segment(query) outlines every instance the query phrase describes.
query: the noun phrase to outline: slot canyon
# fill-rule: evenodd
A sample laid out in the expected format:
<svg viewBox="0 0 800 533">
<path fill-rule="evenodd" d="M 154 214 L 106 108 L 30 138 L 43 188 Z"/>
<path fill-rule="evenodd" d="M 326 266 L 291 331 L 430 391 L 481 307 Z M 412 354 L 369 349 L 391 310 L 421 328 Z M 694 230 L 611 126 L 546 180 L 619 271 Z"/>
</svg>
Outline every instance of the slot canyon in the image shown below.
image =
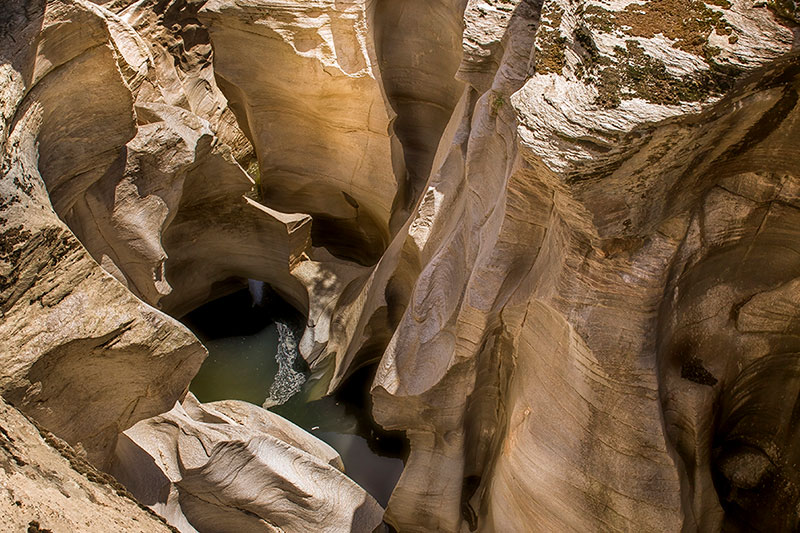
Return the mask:
<svg viewBox="0 0 800 533">
<path fill-rule="evenodd" d="M 360 533 L 637 531 L 692 532 L 800 531 L 800 7 L 794 0 L 0 0 L 0 532 Z"/>
</svg>

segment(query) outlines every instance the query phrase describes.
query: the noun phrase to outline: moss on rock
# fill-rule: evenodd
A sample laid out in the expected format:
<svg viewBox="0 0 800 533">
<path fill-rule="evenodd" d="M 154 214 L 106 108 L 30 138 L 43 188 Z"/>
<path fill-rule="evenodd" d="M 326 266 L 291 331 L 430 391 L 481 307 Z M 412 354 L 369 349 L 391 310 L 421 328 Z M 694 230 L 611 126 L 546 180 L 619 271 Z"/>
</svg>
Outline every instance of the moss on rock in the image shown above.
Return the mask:
<svg viewBox="0 0 800 533">
<path fill-rule="evenodd" d="M 541 74 L 554 73 L 560 74 L 566 63 L 565 54 L 567 39 L 560 30 L 563 14 L 563 10 L 557 5 L 553 3 L 546 3 L 542 8 L 541 22 L 537 33 L 535 45 L 536 49 L 534 56 L 534 67 L 536 72 Z"/>
<path fill-rule="evenodd" d="M 800 23 L 800 5 L 794 0 L 768 0 L 767 5 L 773 12 L 779 16 L 792 21 L 796 23 Z"/>
<path fill-rule="evenodd" d="M 576 77 L 596 86 L 598 90 L 597 105 L 608 108 L 617 107 L 624 98 L 640 98 L 658 104 L 674 105 L 683 102 L 697 102 L 727 91 L 740 71 L 735 68 L 718 64 L 715 60 L 721 50 L 709 44 L 708 39 L 712 32 L 728 36 L 730 42 L 736 42 L 739 38 L 723 17 L 724 11 L 732 6 L 728 0 L 711 0 L 706 3 L 696 0 L 651 0 L 650 2 L 631 4 L 621 11 L 614 12 L 595 5 L 586 6 L 580 14 L 585 22 L 574 31 L 574 38 L 581 61 L 576 70 Z M 663 62 L 647 54 L 635 38 L 652 38 L 658 34 L 670 39 L 673 47 L 700 57 L 708 64 L 709 68 L 681 77 L 670 74 Z M 597 54 L 591 31 L 628 36 L 624 47 L 617 47 L 612 57 Z M 786 3 L 793 0 L 774 0 Z"/>
</svg>

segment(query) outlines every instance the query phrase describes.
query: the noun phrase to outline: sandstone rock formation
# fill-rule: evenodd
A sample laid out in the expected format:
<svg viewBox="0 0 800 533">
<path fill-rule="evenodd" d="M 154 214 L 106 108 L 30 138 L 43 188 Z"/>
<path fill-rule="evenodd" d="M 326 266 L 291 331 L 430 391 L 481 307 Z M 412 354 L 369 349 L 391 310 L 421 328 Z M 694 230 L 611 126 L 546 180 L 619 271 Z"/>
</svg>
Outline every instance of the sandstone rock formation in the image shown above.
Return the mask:
<svg viewBox="0 0 800 533">
<path fill-rule="evenodd" d="M 277 415 L 244 402 L 228 401 L 201 404 L 190 394 L 170 412 L 138 423 L 120 436 L 112 472 L 139 500 L 152 508 L 183 532 L 208 531 L 288 532 L 325 531 L 372 532 L 382 523 L 383 510 L 377 502 L 344 474 L 341 459 L 333 449 Z"/>
<path fill-rule="evenodd" d="M 306 2 L 211 0 L 199 12 L 200 20 L 208 26 L 215 53 L 215 75 L 258 153 L 262 194 L 268 205 L 285 210 L 314 214 L 315 241 L 340 255 L 364 264 L 374 264 L 389 241 L 389 223 L 398 183 L 405 175 L 402 149 L 391 127 L 394 116 L 384 92 L 376 62 L 367 3 L 362 0 L 318 0 Z M 241 54 L 242 49 L 258 50 L 258 58 Z"/>
<path fill-rule="evenodd" d="M 795 410 L 800 343 L 798 123 L 799 10 L 793 1 L 661 0 L 630 2 L 543 0 L 108 0 L 42 0 L 9 4 L 0 20 L 2 159 L 1 335 L 4 397 L 73 444 L 81 442 L 94 462 L 106 467 L 119 432 L 176 404 L 201 361 L 203 349 L 187 331 L 154 307 L 177 316 L 253 278 L 268 283 L 309 318 L 300 346 L 321 394 L 336 390 L 361 366 L 378 364 L 372 391 L 374 417 L 384 428 L 404 431 L 411 445 L 405 469 L 384 516 L 398 531 L 655 530 L 795 530 L 800 523 Z M 220 517 L 298 528 L 320 523 L 297 498 L 287 515 L 265 500 L 241 513 L 244 490 L 224 477 L 241 470 L 267 487 L 271 475 L 256 476 L 236 462 L 303 458 L 349 496 L 334 521 L 341 528 L 366 496 L 328 464 L 332 456 L 297 433 L 263 412 L 236 404 L 198 406 L 189 398 L 169 413 L 141 422 L 117 441 L 118 472 L 142 497 L 183 528 L 218 523 Z M 220 443 L 182 461 L 181 441 Z M 155 461 L 146 480 L 131 475 L 149 456 Z M 330 490 L 324 488 L 311 499 L 330 510 Z M 288 495 L 307 481 L 302 473 L 284 485 Z M 376 523 L 380 510 L 366 502 L 366 522 Z M 216 501 L 198 495 L 224 488 Z M 282 452 L 267 456 L 254 442 Z"/>
<path fill-rule="evenodd" d="M 40 431 L 18 411 L 0 399 L 0 515 L 3 519 L 0 528 L 2 532 L 37 531 L 126 531 L 142 533 L 175 531 L 157 516 L 138 505 L 113 478 L 97 470 L 65 443 L 50 433 Z"/>
<path fill-rule="evenodd" d="M 463 90 L 463 82 L 455 78 L 461 59 L 462 15 L 466 4 L 465 0 L 417 0 L 400 2 L 382 0 L 375 2 L 369 21 L 375 43 L 376 57 L 387 98 L 397 115 L 394 127 L 403 148 L 407 172 L 404 179 L 400 180 L 395 200 L 394 227 L 401 226 L 415 206 L 429 175 L 439 141 Z"/>
<path fill-rule="evenodd" d="M 278 213 L 245 196 L 254 184 L 234 159 L 237 137 L 224 128 L 227 107 L 216 104 L 220 114 L 205 113 L 214 123 L 189 111 L 191 97 L 184 101 L 165 89 L 146 43 L 123 18 L 89 2 L 78 0 L 3 5 L 2 219 L 2 322 L 0 328 L 3 374 L 0 389 L 5 397 L 46 427 L 85 451 L 94 464 L 107 468 L 119 433 L 142 419 L 166 411 L 183 394 L 205 355 L 205 349 L 183 325 L 146 304 L 158 305 L 176 316 L 227 290 L 251 277 L 271 282 L 298 307 L 308 306 L 306 290 L 288 272 L 301 259 L 309 241 L 308 216 Z M 70 516 L 62 525 L 86 512 L 87 518 L 78 529 L 91 526 L 91 514 L 77 502 L 60 504 Z M 350 481 L 353 497 L 369 510 L 369 498 Z M 12 490 L 28 490 L 17 476 L 9 479 Z M 373 500 L 372 521 L 378 524 L 382 511 Z M 42 492 L 70 482 L 60 477 Z M 235 146 L 221 142 L 218 131 Z"/>
<path fill-rule="evenodd" d="M 79 2 L 44 4 L 12 5 L 3 34 L 3 63 L 2 194 L 2 223 L 3 231 L 0 341 L 3 373 L 0 388 L 4 397 L 73 445 L 80 441 L 95 464 L 105 465 L 118 433 L 141 419 L 164 411 L 177 399 L 206 354 L 199 342 L 173 319 L 144 304 L 97 265 L 53 209 L 69 209 L 89 183 L 112 166 L 118 150 L 134 133 L 130 92 L 118 70 L 104 20 Z"/>
<path fill-rule="evenodd" d="M 747 440 L 744 452 L 724 443 L 741 438 L 714 433 L 715 398 L 744 397 L 736 380 L 740 365 L 717 340 L 722 324 L 693 329 L 691 346 L 702 345 L 736 371 L 725 381 L 703 375 L 703 354 L 670 349 L 669 316 L 670 288 L 684 274 L 678 265 L 705 202 L 721 202 L 711 212 L 738 210 L 718 194 L 733 179 L 733 191 L 756 187 L 761 207 L 741 223 L 752 235 L 768 229 L 764 212 L 789 228 L 794 211 L 780 195 L 796 188 L 793 170 L 796 57 L 792 28 L 768 9 L 746 5 L 690 6 L 692 15 L 659 33 L 661 16 L 687 6 L 620 7 L 559 4 L 469 2 L 465 14 L 465 48 L 459 77 L 469 84 L 443 136 L 429 182 L 415 214 L 391 244 L 356 296 L 341 305 L 331 323 L 327 355 L 338 359 L 331 386 L 352 367 L 383 351 L 387 328 L 394 333 L 382 357 L 374 387 L 375 417 L 386 427 L 407 431 L 412 453 L 387 511 L 387 519 L 401 531 L 517 530 L 531 524 L 545 530 L 610 528 L 715 529 L 767 523 L 783 529 L 793 528 L 794 480 L 787 441 L 795 426 L 779 416 Z M 788 286 L 771 298 L 784 302 L 767 327 L 782 340 L 760 340 L 762 348 L 747 357 L 751 361 L 773 345 L 776 353 L 796 352 L 795 338 L 785 329 L 796 317 Z M 715 238 L 700 238 L 693 248 L 706 255 L 725 239 L 742 240 L 742 253 L 752 253 L 751 239 L 724 219 L 716 223 Z M 782 259 L 763 289 L 781 287 L 799 274 L 796 267 Z M 755 274 L 734 270 L 741 281 L 723 281 L 720 266 L 708 273 L 710 283 L 731 283 L 745 292 Z M 725 305 L 716 296 L 704 306 L 735 310 L 745 295 L 738 291 Z M 762 393 L 759 410 L 782 403 L 783 393 Z M 754 516 L 759 494 L 780 503 Z M 744 351 L 743 339 L 733 335 L 731 342 Z"/>
</svg>

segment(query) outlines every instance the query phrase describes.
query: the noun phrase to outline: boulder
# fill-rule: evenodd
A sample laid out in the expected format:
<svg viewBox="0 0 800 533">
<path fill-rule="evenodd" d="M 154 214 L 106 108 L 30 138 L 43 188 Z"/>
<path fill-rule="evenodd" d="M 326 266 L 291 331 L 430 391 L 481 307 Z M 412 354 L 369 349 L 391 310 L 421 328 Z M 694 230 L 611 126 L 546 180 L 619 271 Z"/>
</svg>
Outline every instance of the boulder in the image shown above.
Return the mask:
<svg viewBox="0 0 800 533">
<path fill-rule="evenodd" d="M 344 474 L 341 458 L 331 447 L 275 414 L 242 401 L 226 401 L 201 404 L 190 394 L 166 414 L 140 422 L 121 435 L 111 471 L 136 497 L 184 533 L 200 531 L 304 532 L 309 531 L 342 532 L 373 532 L 382 522 L 383 510 L 377 502 Z"/>
</svg>

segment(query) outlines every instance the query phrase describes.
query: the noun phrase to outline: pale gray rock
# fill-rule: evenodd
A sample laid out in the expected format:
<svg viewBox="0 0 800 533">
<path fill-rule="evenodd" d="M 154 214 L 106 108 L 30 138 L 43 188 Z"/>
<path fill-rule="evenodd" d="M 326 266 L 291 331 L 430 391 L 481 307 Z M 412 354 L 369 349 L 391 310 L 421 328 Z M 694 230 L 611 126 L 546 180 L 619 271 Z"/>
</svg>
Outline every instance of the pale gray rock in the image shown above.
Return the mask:
<svg viewBox="0 0 800 533">
<path fill-rule="evenodd" d="M 331 447 L 275 414 L 245 402 L 229 401 L 200 404 L 191 394 L 169 412 L 139 423 L 121 435 L 111 472 L 139 499 L 183 532 L 212 531 L 371 532 L 382 523 L 383 510 L 377 502 L 344 474 L 341 459 Z"/>
<path fill-rule="evenodd" d="M 230 148 L 218 140 L 209 122 L 186 110 L 164 103 L 161 94 L 150 94 L 159 101 L 139 104 L 150 87 L 159 87 L 145 43 L 123 19 L 92 3 L 76 0 L 19 6 L 11 14 L 3 48 L 3 206 L 2 319 L 0 334 L 4 357 L 1 387 L 5 397 L 72 444 L 81 443 L 95 464 L 105 466 L 117 434 L 137 421 L 168 409 L 184 392 L 206 351 L 185 327 L 137 299 L 125 286 L 146 302 L 180 314 L 235 287 L 225 281 L 252 277 L 274 283 L 300 309 L 308 304 L 306 290 L 288 273 L 291 266 L 301 261 L 309 240 L 308 216 L 277 213 L 244 196 L 254 184 L 232 157 Z M 126 286 L 120 284 L 99 268 L 99 264 Z M 165 265 L 171 256 L 172 271 Z"/>
<path fill-rule="evenodd" d="M 253 148 L 239 125 L 225 98 L 216 83 L 212 61 L 213 53 L 207 29 L 197 22 L 197 13 L 204 3 L 190 0 L 171 0 L 167 2 L 150 0 L 115 0 L 111 2 L 98 2 L 114 14 L 144 43 L 152 72 L 147 90 L 137 92 L 138 101 L 145 103 L 163 99 L 164 103 L 187 110 L 209 122 L 217 137 L 230 148 L 237 161 L 247 168 L 257 169 Z M 119 49 L 124 50 L 124 46 L 117 45 Z"/>
<path fill-rule="evenodd" d="M 180 108 L 159 103 L 135 105 L 138 121 L 137 134 L 124 148 L 125 157 L 118 160 L 117 165 L 89 188 L 64 218 L 98 262 L 145 301 L 177 317 L 241 284 L 243 279 L 259 279 L 278 287 L 299 309 L 307 306 L 306 290 L 290 275 L 289 268 L 300 261 L 310 243 L 310 218 L 302 214 L 290 215 L 272 210 L 245 196 L 254 186 L 253 181 L 233 159 L 228 148 L 214 135 L 209 122 Z"/>
</svg>

